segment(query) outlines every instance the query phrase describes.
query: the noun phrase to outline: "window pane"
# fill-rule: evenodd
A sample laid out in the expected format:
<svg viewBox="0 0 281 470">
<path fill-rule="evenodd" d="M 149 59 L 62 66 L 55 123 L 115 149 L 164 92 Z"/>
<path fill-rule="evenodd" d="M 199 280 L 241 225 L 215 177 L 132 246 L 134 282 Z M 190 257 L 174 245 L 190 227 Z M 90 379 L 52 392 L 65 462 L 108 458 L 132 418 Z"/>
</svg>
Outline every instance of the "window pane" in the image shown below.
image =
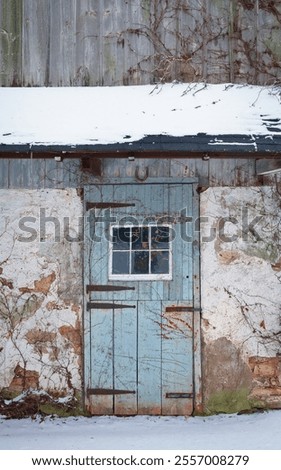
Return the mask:
<svg viewBox="0 0 281 470">
<path fill-rule="evenodd" d="M 133 227 L 132 230 L 132 250 L 144 250 L 149 248 L 148 241 L 148 227 Z"/>
<path fill-rule="evenodd" d="M 169 251 L 152 251 L 151 254 L 151 273 L 154 274 L 165 274 L 169 273 Z"/>
<path fill-rule="evenodd" d="M 112 255 L 112 274 L 129 274 L 129 252 L 121 251 L 117 252 L 113 252 Z"/>
<path fill-rule="evenodd" d="M 113 250 L 129 250 L 130 244 L 130 228 L 128 227 L 121 227 L 119 228 L 113 228 L 113 233 L 112 231 L 113 238 L 112 240 Z"/>
<path fill-rule="evenodd" d="M 169 227 L 161 226 L 159 227 L 151 227 L 151 247 L 157 249 L 169 248 L 169 236 L 170 234 Z"/>
<path fill-rule="evenodd" d="M 149 272 L 149 252 L 147 251 L 134 251 L 136 252 L 132 252 L 132 274 L 148 274 Z"/>
</svg>

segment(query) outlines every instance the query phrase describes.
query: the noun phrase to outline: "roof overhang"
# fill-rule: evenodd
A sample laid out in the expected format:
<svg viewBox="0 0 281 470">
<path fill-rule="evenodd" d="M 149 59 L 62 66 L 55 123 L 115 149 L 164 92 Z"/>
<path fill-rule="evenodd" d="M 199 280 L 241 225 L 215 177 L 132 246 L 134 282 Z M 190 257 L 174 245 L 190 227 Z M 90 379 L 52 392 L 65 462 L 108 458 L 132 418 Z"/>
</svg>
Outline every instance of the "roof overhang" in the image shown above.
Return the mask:
<svg viewBox="0 0 281 470">
<path fill-rule="evenodd" d="M 280 88 L 227 84 L 211 85 L 199 83 L 189 84 L 181 83 L 152 86 L 116 87 L 20 88 L 0 88 L 0 158 L 22 157 L 45 158 L 54 156 L 81 157 L 86 156 L 115 157 L 135 156 L 146 157 L 230 157 L 277 158 L 281 153 L 281 125 Z"/>
<path fill-rule="evenodd" d="M 147 136 L 135 142 L 114 143 L 110 144 L 78 145 L 43 145 L 39 143 L 27 144 L 18 145 L 20 144 L 0 145 L 0 158 L 11 158 L 15 157 L 30 158 L 52 158 L 57 155 L 67 158 L 81 158 L 90 156 L 103 158 L 112 157 L 119 158 L 132 156 L 146 158 L 172 157 L 183 158 L 205 158 L 203 157 L 224 158 L 277 158 L 281 156 L 281 135 L 273 136 L 233 135 L 207 135 L 202 133 L 194 136 L 184 136 L 180 137 L 172 136 L 155 135 Z"/>
</svg>

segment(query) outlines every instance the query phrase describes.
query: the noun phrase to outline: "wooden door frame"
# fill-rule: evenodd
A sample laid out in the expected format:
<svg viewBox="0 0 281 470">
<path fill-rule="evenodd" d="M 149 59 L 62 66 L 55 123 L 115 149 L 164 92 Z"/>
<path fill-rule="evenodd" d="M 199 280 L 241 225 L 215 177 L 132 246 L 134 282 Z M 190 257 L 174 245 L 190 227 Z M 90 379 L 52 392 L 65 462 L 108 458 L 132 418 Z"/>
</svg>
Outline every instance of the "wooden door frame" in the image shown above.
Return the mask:
<svg viewBox="0 0 281 470">
<path fill-rule="evenodd" d="M 198 186 L 198 178 L 165 178 L 148 178 L 143 182 L 139 182 L 132 178 L 114 178 L 109 181 L 99 180 L 95 181 L 97 185 L 128 184 L 137 184 L 141 185 L 152 184 L 191 184 L 193 192 L 193 217 L 196 222 L 196 226 L 193 235 L 193 305 L 194 309 L 193 316 L 193 377 L 194 393 L 193 400 L 193 414 L 201 414 L 203 410 L 202 375 L 201 328 L 201 284 L 200 261 L 200 196 L 197 190 Z M 86 245 L 87 241 L 84 237 L 84 297 L 83 330 L 83 391 L 84 405 L 87 410 L 87 403 L 88 405 L 87 390 L 90 378 L 90 372 L 91 368 L 89 360 L 86 356 L 90 349 L 89 341 L 90 329 L 90 314 L 86 307 L 89 300 L 89 293 L 86 288 L 89 280 L 89 263 L 86 255 L 87 251 Z M 84 214 L 85 226 L 84 230 L 85 238 L 87 235 L 87 220 L 88 210 L 86 209 L 87 199 L 87 188 L 96 184 L 85 185 L 84 210 Z"/>
</svg>

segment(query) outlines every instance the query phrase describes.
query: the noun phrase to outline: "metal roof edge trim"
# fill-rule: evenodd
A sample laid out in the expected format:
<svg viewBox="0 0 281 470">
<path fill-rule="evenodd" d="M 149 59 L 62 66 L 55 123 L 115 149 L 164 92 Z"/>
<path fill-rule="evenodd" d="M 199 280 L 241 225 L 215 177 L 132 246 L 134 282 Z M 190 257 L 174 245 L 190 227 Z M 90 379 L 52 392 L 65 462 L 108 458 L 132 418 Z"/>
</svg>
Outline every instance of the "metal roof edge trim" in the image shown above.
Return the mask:
<svg viewBox="0 0 281 470">
<path fill-rule="evenodd" d="M 272 134 L 264 135 L 235 135 L 231 134 L 227 135 L 209 135 L 203 133 L 191 136 L 149 135 L 137 141 L 129 142 L 102 144 L 99 143 L 95 144 L 43 144 L 39 142 L 20 144 L 0 144 L 0 153 L 9 152 L 24 152 L 28 153 L 33 152 L 71 152 L 75 153 L 84 152 L 112 152 L 118 154 L 118 152 L 147 152 L 151 151 L 172 152 L 186 152 L 190 153 L 194 152 L 211 154 L 217 152 L 224 152 L 226 153 L 233 152 L 241 154 L 264 152 L 265 153 L 270 152 L 281 153 L 281 135 Z"/>
</svg>

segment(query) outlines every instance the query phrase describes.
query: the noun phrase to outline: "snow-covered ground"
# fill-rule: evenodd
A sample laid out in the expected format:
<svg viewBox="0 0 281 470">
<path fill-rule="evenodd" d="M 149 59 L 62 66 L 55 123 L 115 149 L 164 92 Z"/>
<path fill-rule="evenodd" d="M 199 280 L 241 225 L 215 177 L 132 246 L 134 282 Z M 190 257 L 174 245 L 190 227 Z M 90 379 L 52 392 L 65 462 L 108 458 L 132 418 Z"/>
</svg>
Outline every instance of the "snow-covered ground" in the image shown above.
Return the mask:
<svg viewBox="0 0 281 470">
<path fill-rule="evenodd" d="M 82 417 L 58 418 L 7 420 L 0 416 L 0 450 L 16 450 L 45 450 L 49 449 L 60 450 L 112 449 L 116 450 L 121 449 L 161 449 L 165 450 L 180 449 L 204 449 L 277 450 L 281 450 L 281 411 L 277 410 L 247 415 L 220 415 L 208 417 L 155 417 L 141 416 L 124 418 L 112 417 L 96 417 L 88 418 Z"/>
</svg>

